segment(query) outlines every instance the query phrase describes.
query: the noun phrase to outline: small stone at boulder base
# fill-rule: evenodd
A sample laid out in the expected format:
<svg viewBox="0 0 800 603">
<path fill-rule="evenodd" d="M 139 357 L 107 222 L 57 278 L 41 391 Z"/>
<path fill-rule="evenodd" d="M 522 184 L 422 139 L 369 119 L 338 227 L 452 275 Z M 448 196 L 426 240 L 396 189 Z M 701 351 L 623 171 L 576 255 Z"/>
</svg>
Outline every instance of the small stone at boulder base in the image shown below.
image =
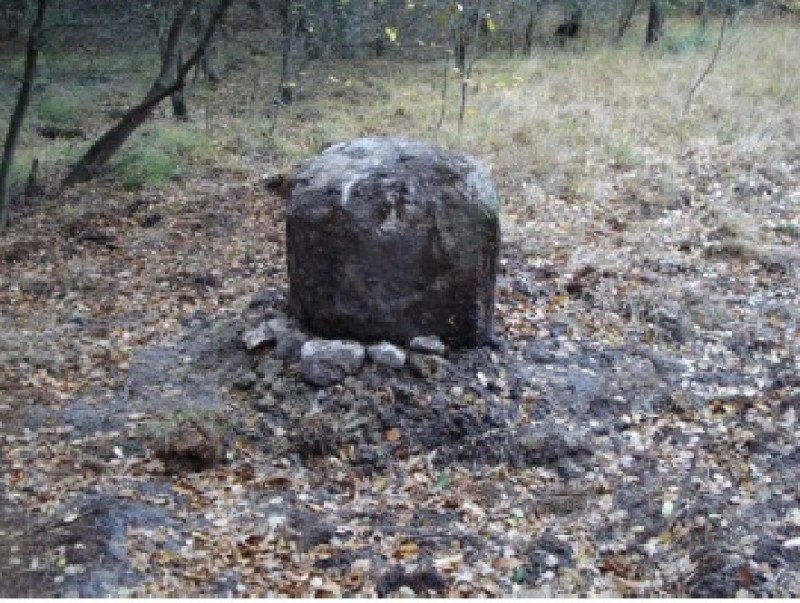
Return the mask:
<svg viewBox="0 0 800 603">
<path fill-rule="evenodd" d="M 286 317 L 277 317 L 276 318 L 272 318 L 266 321 L 267 326 L 276 340 L 291 330 L 292 328 Z"/>
<path fill-rule="evenodd" d="M 408 361 L 411 372 L 416 376 L 428 379 L 443 377 L 447 369 L 448 363 L 440 356 L 433 354 L 421 354 L 412 352 L 409 356 Z"/>
<path fill-rule="evenodd" d="M 391 368 L 396 369 L 402 368 L 405 364 L 406 360 L 406 356 L 405 352 L 393 344 L 386 342 L 372 345 L 367 348 L 367 355 L 374 364 Z"/>
<path fill-rule="evenodd" d="M 323 387 L 339 383 L 349 375 L 355 374 L 361 367 L 364 361 L 365 351 L 363 346 L 356 342 L 332 340 L 317 340 L 307 341 L 302 347 L 300 365 L 300 370 L 303 377 L 310 384 Z"/>
<path fill-rule="evenodd" d="M 420 336 L 412 339 L 408 347 L 413 351 L 420 352 L 424 354 L 435 354 L 441 356 L 445 354 L 445 346 L 438 336 Z"/>
<path fill-rule="evenodd" d="M 294 363 L 300 361 L 302 345 L 309 339 L 305 334 L 300 331 L 290 329 L 278 337 L 278 341 L 275 348 L 274 353 L 276 358 L 288 364 Z"/>
<path fill-rule="evenodd" d="M 290 313 L 314 333 L 327 338 L 387 341 L 402 345 L 417 335 L 436 335 L 453 347 L 480 346 L 491 340 L 494 308 L 494 291 L 500 242 L 499 199 L 487 171 L 474 159 L 466 155 L 448 152 L 426 143 L 400 138 L 363 138 L 335 145 L 299 166 L 293 177 L 286 221 Z"/>
<path fill-rule="evenodd" d="M 253 351 L 258 349 L 269 343 L 275 342 L 275 336 L 271 329 L 266 322 L 263 322 L 254 329 L 246 331 L 243 338 L 245 347 L 247 351 Z"/>
</svg>

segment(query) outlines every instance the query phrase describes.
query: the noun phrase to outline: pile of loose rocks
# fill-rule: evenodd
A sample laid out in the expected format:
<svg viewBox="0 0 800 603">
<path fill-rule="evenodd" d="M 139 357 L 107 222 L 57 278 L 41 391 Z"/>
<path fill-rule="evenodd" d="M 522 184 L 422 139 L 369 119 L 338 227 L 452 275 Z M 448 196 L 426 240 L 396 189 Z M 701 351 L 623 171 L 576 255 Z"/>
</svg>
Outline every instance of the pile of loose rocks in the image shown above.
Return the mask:
<svg viewBox="0 0 800 603">
<path fill-rule="evenodd" d="M 342 382 L 346 377 L 358 374 L 366 362 L 388 369 L 400 370 L 407 366 L 413 375 L 425 378 L 434 378 L 446 372 L 448 364 L 445 358 L 446 346 L 438 336 L 418 336 L 411 339 L 406 349 L 385 341 L 366 346 L 356 341 L 311 338 L 285 316 L 277 316 L 264 320 L 254 328 L 244 331 L 243 340 L 246 350 L 251 353 L 261 353 L 271 345 L 271 353 L 263 356 L 254 373 L 240 376 L 239 385 L 243 388 L 249 387 L 259 375 L 264 378 L 274 377 L 282 372 L 285 366 L 299 363 L 299 374 L 305 382 L 315 387 L 326 387 Z"/>
</svg>

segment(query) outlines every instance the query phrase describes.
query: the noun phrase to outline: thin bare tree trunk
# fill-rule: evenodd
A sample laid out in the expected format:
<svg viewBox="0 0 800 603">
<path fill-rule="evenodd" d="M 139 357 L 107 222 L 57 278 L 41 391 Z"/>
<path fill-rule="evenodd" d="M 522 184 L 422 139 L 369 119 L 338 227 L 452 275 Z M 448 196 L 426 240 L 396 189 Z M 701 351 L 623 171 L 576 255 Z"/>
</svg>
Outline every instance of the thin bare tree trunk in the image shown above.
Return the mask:
<svg viewBox="0 0 800 603">
<path fill-rule="evenodd" d="M 87 181 L 97 176 L 110 159 L 122 146 L 131 134 L 140 126 L 163 99 L 179 90 L 183 85 L 187 74 L 200 60 L 212 37 L 216 26 L 233 0 L 219 0 L 209 20 L 204 33 L 187 61 L 179 65 L 176 74 L 172 68 L 183 28 L 193 4 L 193 0 L 183 0 L 175 13 L 162 57 L 161 71 L 143 100 L 131 109 L 111 128 L 94 143 L 71 170 L 62 183 L 63 188 Z"/>
<path fill-rule="evenodd" d="M 15 108 L 10 120 L 3 151 L 2 161 L 0 163 L 0 229 L 4 229 L 8 223 L 8 219 L 10 200 L 10 170 L 13 160 L 25 114 L 30 101 L 39 50 L 40 38 L 47 4 L 47 0 L 38 0 L 36 17 L 30 29 L 28 38 L 26 56 L 22 83 Z"/>
<path fill-rule="evenodd" d="M 709 63 L 691 88 L 687 97 L 683 110 L 684 116 L 688 111 L 693 97 L 699 87 L 712 70 L 716 62 L 722 47 L 727 23 L 727 18 L 723 16 L 721 23 L 720 30 L 716 46 Z"/>
<path fill-rule="evenodd" d="M 663 10 L 660 3 L 660 0 L 651 0 L 649 10 L 646 37 L 646 44 L 650 45 L 660 40 L 664 33 L 664 19 Z"/>
<path fill-rule="evenodd" d="M 616 38 L 618 41 L 622 39 L 624 35 L 631 23 L 636 10 L 639 4 L 640 0 L 630 0 L 626 11 L 619 16 Z"/>
<path fill-rule="evenodd" d="M 189 117 L 188 112 L 188 108 L 185 96 L 185 79 L 180 76 L 179 68 L 183 61 L 181 51 L 179 48 L 175 61 L 176 76 L 179 82 L 179 88 L 171 94 L 171 99 L 173 110 L 173 116 L 180 121 L 188 121 Z"/>
<path fill-rule="evenodd" d="M 437 129 L 441 129 L 445 114 L 447 90 L 447 85 L 449 66 L 449 54 L 445 52 L 443 66 L 442 83 L 441 100 L 440 113 L 437 125 Z"/>
<path fill-rule="evenodd" d="M 699 9 L 700 23 L 699 27 L 701 36 L 705 36 L 706 31 L 707 27 L 708 17 L 708 4 L 707 0 L 700 0 Z"/>
<path fill-rule="evenodd" d="M 282 107 L 292 103 L 294 94 L 293 88 L 290 81 L 292 44 L 297 30 L 297 23 L 292 22 L 291 6 L 292 0 L 281 0 L 279 11 L 282 37 L 281 48 L 281 67 L 280 78 L 277 95 L 273 100 L 273 105 L 271 113 L 271 125 L 269 131 L 269 138 L 273 136 L 276 131 Z"/>
</svg>

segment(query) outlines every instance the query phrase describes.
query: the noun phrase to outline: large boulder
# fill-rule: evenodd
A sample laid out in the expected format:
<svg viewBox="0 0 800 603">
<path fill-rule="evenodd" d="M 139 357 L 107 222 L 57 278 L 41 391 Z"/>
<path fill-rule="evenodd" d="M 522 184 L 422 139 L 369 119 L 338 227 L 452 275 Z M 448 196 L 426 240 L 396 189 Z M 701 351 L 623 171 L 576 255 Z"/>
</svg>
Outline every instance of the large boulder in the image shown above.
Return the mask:
<svg viewBox="0 0 800 603">
<path fill-rule="evenodd" d="M 287 258 L 290 284 L 289 305 L 291 313 L 310 330 L 324 337 L 379 341 L 386 340 L 402 344 L 419 335 L 436 335 L 453 347 L 482 345 L 491 339 L 496 271 L 500 240 L 498 196 L 486 171 L 471 157 L 442 150 L 425 143 L 399 138 L 365 138 L 336 145 L 299 166 L 293 178 L 287 216 Z"/>
</svg>

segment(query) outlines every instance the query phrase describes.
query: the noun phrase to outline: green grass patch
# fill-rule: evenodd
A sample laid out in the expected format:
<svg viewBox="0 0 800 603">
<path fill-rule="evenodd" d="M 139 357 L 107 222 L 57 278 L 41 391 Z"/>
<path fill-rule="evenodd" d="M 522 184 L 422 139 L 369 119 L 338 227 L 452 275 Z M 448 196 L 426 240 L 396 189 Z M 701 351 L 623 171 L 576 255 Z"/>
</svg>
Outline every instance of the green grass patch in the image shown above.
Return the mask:
<svg viewBox="0 0 800 603">
<path fill-rule="evenodd" d="M 698 31 L 692 34 L 674 37 L 668 37 L 664 43 L 664 47 L 667 52 L 677 55 L 684 55 L 704 48 L 708 44 L 708 40 L 707 36 Z"/>
<path fill-rule="evenodd" d="M 14 158 L 11 164 L 9 174 L 9 185 L 12 196 L 18 194 L 25 186 L 30 173 L 32 163 L 35 156 L 34 152 L 30 149 L 18 148 L 14 154 Z"/>
<path fill-rule="evenodd" d="M 116 178 L 127 188 L 139 188 L 145 186 L 157 187 L 181 177 L 186 167 L 210 161 L 214 156 L 214 149 L 206 134 L 190 125 L 161 123 L 145 130 L 131 145 L 121 151 L 111 163 L 110 168 L 112 176 Z"/>
<path fill-rule="evenodd" d="M 111 166 L 111 173 L 127 188 L 139 188 L 145 186 L 160 186 L 180 175 L 180 165 L 177 160 L 160 150 L 143 147 L 133 147 L 121 151 Z"/>
<path fill-rule="evenodd" d="M 81 104 L 78 99 L 70 96 L 62 95 L 44 96 L 39 104 L 38 109 L 38 116 L 40 121 L 49 125 L 53 125 L 67 127 L 76 127 L 80 125 L 81 121 Z"/>
<path fill-rule="evenodd" d="M 161 151 L 167 155 L 173 157 L 182 163 L 196 163 L 208 160 L 214 155 L 210 141 L 204 132 L 190 125 L 165 123 L 158 124 L 150 130 L 143 133 L 143 140 L 148 146 Z"/>
</svg>

